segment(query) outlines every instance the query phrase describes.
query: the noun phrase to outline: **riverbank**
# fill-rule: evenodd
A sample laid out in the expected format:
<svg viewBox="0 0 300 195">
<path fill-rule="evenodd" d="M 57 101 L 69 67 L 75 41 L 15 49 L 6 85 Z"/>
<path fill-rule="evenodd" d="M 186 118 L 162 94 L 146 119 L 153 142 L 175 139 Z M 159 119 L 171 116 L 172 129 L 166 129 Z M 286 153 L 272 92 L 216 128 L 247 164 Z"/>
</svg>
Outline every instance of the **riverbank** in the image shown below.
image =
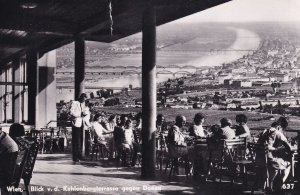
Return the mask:
<svg viewBox="0 0 300 195">
<path fill-rule="evenodd" d="M 205 66 L 217 66 L 223 64 L 221 63 L 226 63 L 235 61 L 251 52 L 251 50 L 255 50 L 259 48 L 260 42 L 260 37 L 253 32 L 245 29 L 228 27 L 230 30 L 235 31 L 236 35 L 236 39 L 229 48 L 223 49 L 225 52 L 214 53 L 212 52 L 207 53 L 206 55 L 189 61 L 189 53 L 186 53 L 186 60 L 187 61 L 176 64 L 180 66 L 191 65 L 198 67 Z M 141 87 L 141 75 L 134 75 L 115 77 L 111 79 L 102 80 L 98 82 L 88 83 L 87 84 L 95 85 L 99 85 L 105 87 L 128 87 L 130 83 L 134 87 Z M 157 82 L 163 82 L 175 76 L 167 74 L 168 75 L 157 75 Z M 181 51 L 169 51 L 168 55 L 170 58 L 177 57 L 179 53 L 185 53 Z M 131 54 L 128 58 L 136 58 L 136 55 Z M 161 53 L 158 50 L 158 59 Z M 197 39 L 193 40 L 197 42 Z M 238 51 L 242 49 L 244 51 Z"/>
</svg>

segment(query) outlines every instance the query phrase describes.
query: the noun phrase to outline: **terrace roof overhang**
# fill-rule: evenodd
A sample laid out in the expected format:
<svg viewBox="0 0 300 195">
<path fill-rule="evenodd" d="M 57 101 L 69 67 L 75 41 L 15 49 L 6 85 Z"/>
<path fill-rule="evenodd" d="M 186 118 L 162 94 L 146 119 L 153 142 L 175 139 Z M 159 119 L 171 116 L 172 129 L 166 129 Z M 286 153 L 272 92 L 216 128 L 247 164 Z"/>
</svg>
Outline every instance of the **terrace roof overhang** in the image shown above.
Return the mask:
<svg viewBox="0 0 300 195">
<path fill-rule="evenodd" d="M 30 49 L 35 49 L 41 54 L 62 46 L 73 41 L 75 36 L 84 36 L 86 40 L 104 42 L 111 42 L 136 33 L 142 30 L 142 12 L 150 1 L 156 10 L 156 24 L 161 25 L 195 13 L 220 4 L 230 1 L 231 0 L 0 0 L 0 66 L 9 62 L 14 59 L 23 55 Z M 29 2 L 34 4 L 36 8 L 23 8 L 22 5 Z"/>
</svg>

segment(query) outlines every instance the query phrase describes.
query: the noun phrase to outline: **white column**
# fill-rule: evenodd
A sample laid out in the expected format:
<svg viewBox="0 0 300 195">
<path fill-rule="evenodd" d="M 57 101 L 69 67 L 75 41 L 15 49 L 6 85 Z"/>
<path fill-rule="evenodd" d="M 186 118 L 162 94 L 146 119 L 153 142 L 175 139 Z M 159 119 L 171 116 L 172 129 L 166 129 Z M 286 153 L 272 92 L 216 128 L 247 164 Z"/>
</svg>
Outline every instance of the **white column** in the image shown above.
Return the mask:
<svg viewBox="0 0 300 195">
<path fill-rule="evenodd" d="M 57 120 L 56 102 L 56 80 L 55 76 L 56 72 L 56 51 L 54 50 L 47 53 L 42 56 L 38 61 L 38 79 L 37 88 L 36 111 L 36 119 L 35 124 L 38 129 L 46 126 L 50 122 L 52 123 L 48 125 L 55 127 L 57 126 L 56 122 L 51 122 Z"/>
</svg>

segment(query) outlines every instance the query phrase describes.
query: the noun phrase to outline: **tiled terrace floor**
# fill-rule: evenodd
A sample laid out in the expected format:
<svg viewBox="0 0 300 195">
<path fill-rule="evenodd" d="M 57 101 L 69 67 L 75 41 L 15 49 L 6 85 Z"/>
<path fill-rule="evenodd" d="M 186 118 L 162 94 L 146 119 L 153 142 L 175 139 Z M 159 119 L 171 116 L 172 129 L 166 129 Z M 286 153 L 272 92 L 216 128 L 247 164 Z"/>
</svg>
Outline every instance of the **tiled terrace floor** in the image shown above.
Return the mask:
<svg viewBox="0 0 300 195">
<path fill-rule="evenodd" d="M 140 168 L 116 168 L 113 162 L 109 163 L 107 160 L 94 162 L 84 162 L 74 165 L 71 159 L 71 156 L 67 154 L 42 154 L 44 155 L 39 155 L 34 168 L 33 177 L 31 181 L 30 188 L 35 187 L 43 187 L 43 191 L 39 192 L 32 192 L 32 194 L 148 194 L 186 194 L 209 195 L 242 194 L 242 191 L 235 186 L 234 191 L 230 187 L 230 183 L 202 183 L 193 181 L 192 178 L 186 179 L 184 175 L 175 177 L 170 180 L 168 178 L 164 171 L 157 171 L 157 176 L 155 180 L 144 181 L 140 177 Z M 98 191 L 92 191 L 76 190 L 68 191 L 68 188 L 73 187 L 83 187 L 98 188 Z M 115 189 L 102 189 L 107 187 L 113 188 Z M 180 173 L 184 173 L 182 169 Z M 149 186 L 149 189 L 144 188 Z"/>
</svg>

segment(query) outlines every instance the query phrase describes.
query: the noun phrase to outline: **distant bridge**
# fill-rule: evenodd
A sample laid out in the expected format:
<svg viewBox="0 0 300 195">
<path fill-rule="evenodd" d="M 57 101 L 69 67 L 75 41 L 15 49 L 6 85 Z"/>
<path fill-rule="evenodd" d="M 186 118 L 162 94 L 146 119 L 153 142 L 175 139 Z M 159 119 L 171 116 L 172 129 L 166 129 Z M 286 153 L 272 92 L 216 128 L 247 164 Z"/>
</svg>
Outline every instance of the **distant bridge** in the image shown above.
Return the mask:
<svg viewBox="0 0 300 195">
<path fill-rule="evenodd" d="M 202 50 L 179 50 L 165 49 L 157 51 L 159 52 L 173 52 L 190 53 L 209 53 L 213 54 L 218 53 L 237 52 L 252 52 L 256 50 L 246 49 L 232 49 L 228 48 L 230 49 L 218 49 Z"/>
<path fill-rule="evenodd" d="M 98 89 L 96 90 L 105 89 L 119 90 L 123 90 L 127 87 L 106 87 L 95 85 L 86 84 L 85 87 L 85 89 Z M 60 85 L 58 82 L 57 87 L 58 90 L 63 89 L 74 89 L 74 86 L 61 84 Z M 142 90 L 139 88 L 133 88 L 135 89 L 131 89 L 134 90 Z"/>
<path fill-rule="evenodd" d="M 98 65 L 97 62 L 93 62 L 91 66 L 97 66 L 97 68 L 95 68 L 95 71 L 86 71 L 85 75 L 129 75 L 134 74 L 141 75 L 142 73 L 141 67 L 137 66 L 128 65 L 127 67 L 126 65 L 120 66 L 114 66 L 110 65 L 102 66 Z M 157 65 L 157 74 L 172 74 L 173 76 L 180 75 L 194 74 L 195 73 L 199 70 L 203 70 L 203 67 L 200 67 L 192 65 L 180 65 L 173 64 L 169 65 Z M 72 71 L 58 71 L 57 74 L 60 75 L 72 75 L 75 73 Z"/>
<path fill-rule="evenodd" d="M 87 64 L 87 66 L 92 67 L 97 67 L 97 69 L 122 69 L 126 70 L 129 69 L 140 70 L 141 68 L 141 66 L 125 65 L 116 66 L 110 65 L 101 66 L 101 62 L 100 61 L 97 61 Z M 157 69 L 191 69 L 200 70 L 204 68 L 192 65 L 183 65 L 172 64 L 168 65 L 156 65 Z"/>
<path fill-rule="evenodd" d="M 113 71 L 115 72 L 109 71 L 105 71 L 89 72 L 85 72 L 85 75 L 105 75 L 109 76 L 109 75 L 113 76 L 124 75 L 130 75 L 134 74 L 141 75 L 142 73 L 141 71 L 135 70 L 125 70 L 123 71 Z M 188 70 L 182 71 L 184 70 L 177 71 L 173 71 L 173 72 L 169 70 L 161 70 L 156 72 L 157 75 L 162 74 L 169 74 L 174 76 L 175 77 L 177 75 L 187 75 L 195 73 L 195 71 L 186 71 Z M 55 74 L 60 75 L 74 75 L 74 72 L 58 72 Z"/>
</svg>

